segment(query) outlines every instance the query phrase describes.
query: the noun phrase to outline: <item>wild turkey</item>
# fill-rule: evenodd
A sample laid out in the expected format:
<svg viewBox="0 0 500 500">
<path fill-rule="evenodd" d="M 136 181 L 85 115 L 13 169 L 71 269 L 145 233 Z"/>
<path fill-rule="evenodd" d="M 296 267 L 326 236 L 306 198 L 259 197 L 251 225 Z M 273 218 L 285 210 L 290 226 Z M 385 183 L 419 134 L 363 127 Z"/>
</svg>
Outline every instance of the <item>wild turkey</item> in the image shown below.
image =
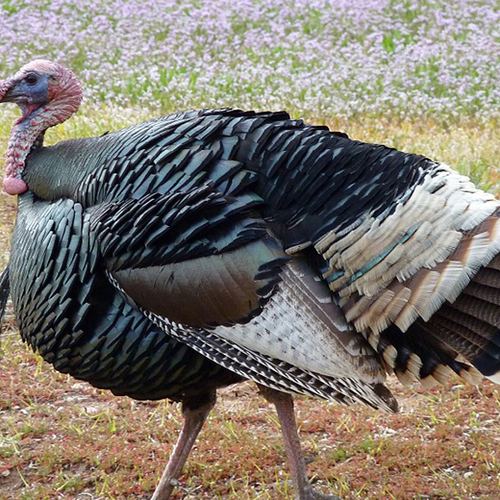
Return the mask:
<svg viewBox="0 0 500 500">
<path fill-rule="evenodd" d="M 4 190 L 20 198 L 9 267 L 10 289 L 21 337 L 59 370 L 117 394 L 139 399 L 169 398 L 183 403 L 185 426 L 153 498 L 166 500 L 215 399 L 216 389 L 248 378 L 258 383 L 264 395 L 276 405 L 283 432 L 297 499 L 338 498 L 314 493 L 308 481 L 296 431 L 292 394 L 301 394 L 395 411 L 398 404 L 383 384 L 386 374 L 394 372 L 404 383 L 420 379 L 426 386 L 445 381 L 453 372 L 468 381 L 476 382 L 481 374 L 499 382 L 500 340 L 498 325 L 500 274 L 499 202 L 441 163 L 385 147 L 350 140 L 346 135 L 291 119 L 286 113 L 255 113 L 229 109 L 195 111 L 164 116 L 95 138 L 66 141 L 51 147 L 42 147 L 44 130 L 69 118 L 78 108 L 83 94 L 74 73 L 53 62 L 37 60 L 23 67 L 15 76 L 0 83 L 0 102 L 16 102 L 23 114 L 13 127 L 7 152 Z"/>
</svg>

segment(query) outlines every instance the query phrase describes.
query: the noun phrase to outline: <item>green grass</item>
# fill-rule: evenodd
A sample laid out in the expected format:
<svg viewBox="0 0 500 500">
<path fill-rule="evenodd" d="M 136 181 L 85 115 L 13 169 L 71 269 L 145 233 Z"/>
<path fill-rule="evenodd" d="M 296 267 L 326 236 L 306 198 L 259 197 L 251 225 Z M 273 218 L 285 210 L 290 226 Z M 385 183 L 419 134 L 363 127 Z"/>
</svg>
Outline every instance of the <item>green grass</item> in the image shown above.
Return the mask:
<svg viewBox="0 0 500 500">
<path fill-rule="evenodd" d="M 159 403 L 137 402 L 102 391 L 56 372 L 21 343 L 9 310 L 4 327 L 0 365 L 0 500 L 146 500 L 154 489 L 180 429 L 182 419 L 178 407 L 165 401 Z M 359 406 L 347 409 L 331 404 L 300 397 L 296 404 L 305 455 L 313 460 L 308 469 L 318 489 L 338 494 L 345 500 L 491 500 L 497 498 L 500 487 L 500 389 L 488 382 L 480 388 L 467 387 L 456 381 L 428 392 L 415 388 L 404 388 L 390 381 L 403 410 L 393 417 Z M 293 499 L 283 445 L 273 410 L 259 395 L 250 382 L 224 391 L 189 460 L 176 499 L 282 500 Z M 407 123 L 366 120 L 353 123 L 335 123 L 332 127 L 346 131 L 353 138 L 371 142 L 381 142 L 408 151 L 419 153 L 458 167 L 485 188 L 498 193 L 500 175 L 494 164 L 500 156 L 500 133 L 497 129 L 472 125 L 446 130 L 431 123 Z M 147 118 L 146 112 L 85 109 L 76 117 L 48 133 L 47 142 L 102 133 Z M 0 243 L 2 266 L 8 261 L 8 243 L 15 211 L 15 198 L 0 194 Z M 0 118 L 0 152 L 2 156 L 14 114 L 9 112 Z"/>
</svg>

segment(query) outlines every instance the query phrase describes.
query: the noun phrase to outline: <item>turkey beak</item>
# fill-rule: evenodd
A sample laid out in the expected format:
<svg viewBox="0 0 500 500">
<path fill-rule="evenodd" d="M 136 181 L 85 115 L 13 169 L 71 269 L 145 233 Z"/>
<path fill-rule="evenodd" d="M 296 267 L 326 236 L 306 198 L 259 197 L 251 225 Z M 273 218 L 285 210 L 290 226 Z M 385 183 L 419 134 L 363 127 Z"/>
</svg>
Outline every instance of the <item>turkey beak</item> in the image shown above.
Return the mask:
<svg viewBox="0 0 500 500">
<path fill-rule="evenodd" d="M 15 103 L 20 104 L 27 98 L 18 86 L 16 81 L 13 81 L 11 78 L 6 80 L 0 81 L 0 103 Z"/>
</svg>

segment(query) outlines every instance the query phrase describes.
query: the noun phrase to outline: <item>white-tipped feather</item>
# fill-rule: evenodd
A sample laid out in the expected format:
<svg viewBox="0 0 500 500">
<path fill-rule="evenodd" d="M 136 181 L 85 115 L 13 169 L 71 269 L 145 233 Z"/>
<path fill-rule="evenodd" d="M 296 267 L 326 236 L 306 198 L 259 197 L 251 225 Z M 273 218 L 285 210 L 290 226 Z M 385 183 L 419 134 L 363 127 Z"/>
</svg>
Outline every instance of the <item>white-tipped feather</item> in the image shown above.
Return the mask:
<svg viewBox="0 0 500 500">
<path fill-rule="evenodd" d="M 411 373 L 417 378 L 415 379 L 420 379 L 420 369 L 422 368 L 423 364 L 421 358 L 416 354 L 414 353 L 413 352 L 407 362 L 407 370 Z"/>
<path fill-rule="evenodd" d="M 433 371 L 433 376 L 438 382 L 442 384 L 446 384 L 447 383 L 449 379 L 453 374 L 454 373 L 452 369 L 445 365 L 438 365 Z"/>
<path fill-rule="evenodd" d="M 474 385 L 478 385 L 483 377 L 483 376 L 478 370 L 471 366 L 466 370 L 461 370 L 459 376 L 469 384 Z"/>
<path fill-rule="evenodd" d="M 390 369 L 393 370 L 395 366 L 395 361 L 397 357 L 397 351 L 395 347 L 391 345 L 389 345 L 384 351 L 382 355 L 385 362 Z"/>
<path fill-rule="evenodd" d="M 408 386 L 416 382 L 416 378 L 415 377 L 411 372 L 405 371 L 396 370 L 394 373 L 398 379 L 403 385 Z"/>
<path fill-rule="evenodd" d="M 355 326 L 359 331 L 363 331 L 369 327 L 373 330 L 377 330 L 371 326 L 376 322 L 388 305 L 393 300 L 395 293 L 391 290 L 385 290 L 383 293 L 379 294 L 378 298 L 370 304 L 369 308 L 360 315 L 355 321 Z"/>
<path fill-rule="evenodd" d="M 340 299 L 339 305 L 344 308 L 344 311 L 347 321 L 351 322 L 360 316 L 363 312 L 367 310 L 370 304 L 373 300 L 372 298 L 366 296 L 359 298 L 352 307 L 346 308 L 345 304 L 348 300 L 347 296 Z"/>
<path fill-rule="evenodd" d="M 330 258 L 333 253 L 332 250 L 330 255 L 328 255 L 331 246 L 337 237 L 337 234 L 333 231 L 329 231 L 318 240 L 315 245 L 315 249 L 318 253 L 322 254 L 326 259 Z"/>
<path fill-rule="evenodd" d="M 367 218 L 359 220 L 348 226 L 349 231 L 344 230 L 338 232 L 330 231 L 323 236 L 315 245 L 315 248 L 318 253 L 322 254 L 325 259 L 337 258 L 337 252 L 344 248 L 348 248 L 368 231 L 375 219 L 368 217 Z"/>
<path fill-rule="evenodd" d="M 309 241 L 296 245 L 285 249 L 285 251 L 288 255 L 292 255 L 300 252 L 312 245 L 313 244 Z"/>
<path fill-rule="evenodd" d="M 418 288 L 414 289 L 409 301 L 401 311 L 394 323 L 404 332 L 408 329 L 418 316 L 425 308 L 428 298 L 435 286 L 439 277 L 437 272 L 425 270 L 420 271 Z"/>
<path fill-rule="evenodd" d="M 376 219 L 368 215 L 351 225 L 350 232 L 342 231 L 342 238 L 333 229 L 316 244 L 316 249 L 322 252 L 331 269 L 323 275 L 330 280 L 330 289 L 338 294 L 340 302 L 348 321 L 353 322 L 358 331 L 380 333 L 393 322 L 405 332 L 418 316 L 428 321 L 445 301 L 454 301 L 480 267 L 486 264 L 500 251 L 500 220 L 488 218 L 500 204 L 493 196 L 476 189 L 469 179 L 454 172 L 446 165 L 436 163 L 436 170 L 427 175 L 423 182 L 401 198 L 389 216 L 381 215 Z M 474 228 L 483 223 L 484 232 L 473 236 L 464 235 L 463 231 Z M 406 286 L 397 293 L 389 292 L 398 282 Z M 416 277 L 423 272 L 428 273 L 424 280 Z"/>
<path fill-rule="evenodd" d="M 465 215 L 464 220 L 460 227 L 461 230 L 466 231 L 471 230 L 488 217 L 492 215 L 494 211 L 498 208 L 498 200 L 489 200 L 483 203 L 475 201 L 470 204 L 469 209 Z"/>
<path fill-rule="evenodd" d="M 374 331 L 379 333 L 386 329 L 389 325 L 393 323 L 401 311 L 409 301 L 412 293 L 411 289 L 403 286 L 397 293 L 381 314 L 375 320 L 369 327 Z"/>
<path fill-rule="evenodd" d="M 422 251 L 405 265 L 399 272 L 396 277 L 400 281 L 404 281 L 411 277 L 424 267 L 429 269 L 446 259 L 457 246 L 462 237 L 462 233 L 455 231 L 442 231 L 437 239 L 432 242 L 432 246 L 428 244 Z M 408 260 L 410 256 L 406 255 L 404 260 Z"/>
<path fill-rule="evenodd" d="M 461 291 L 467 285 L 468 281 L 466 274 L 464 274 L 464 267 L 461 263 L 451 261 L 445 266 L 440 265 L 439 276 L 435 287 L 430 294 L 426 308 L 419 313 L 425 321 L 428 321 L 432 315 L 439 309 L 445 299 L 453 296 L 456 290 Z"/>
<path fill-rule="evenodd" d="M 378 350 L 378 347 L 380 339 L 380 335 L 373 331 L 369 331 L 367 339 L 371 347 L 376 351 Z"/>
<path fill-rule="evenodd" d="M 420 383 L 425 390 L 429 390 L 439 385 L 439 381 L 434 378 L 432 374 L 420 379 Z"/>
</svg>

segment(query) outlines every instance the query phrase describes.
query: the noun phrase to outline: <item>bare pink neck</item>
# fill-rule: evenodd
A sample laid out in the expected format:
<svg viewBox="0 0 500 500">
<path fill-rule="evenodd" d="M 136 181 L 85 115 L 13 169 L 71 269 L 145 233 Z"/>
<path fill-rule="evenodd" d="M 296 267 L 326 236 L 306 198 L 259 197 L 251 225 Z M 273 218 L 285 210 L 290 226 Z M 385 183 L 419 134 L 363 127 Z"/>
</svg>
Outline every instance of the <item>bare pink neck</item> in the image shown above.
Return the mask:
<svg viewBox="0 0 500 500">
<path fill-rule="evenodd" d="M 79 106 L 81 101 L 81 95 L 62 101 L 53 100 L 48 104 L 32 111 L 29 115 L 18 120 L 14 126 L 11 132 L 6 155 L 6 165 L 5 176 L 3 182 L 3 186 L 6 192 L 13 195 L 22 193 L 28 190 L 28 187 L 22 179 L 22 175 L 27 157 L 34 145 L 40 146 L 42 145 L 37 143 L 37 138 L 43 140 L 43 134 L 49 128 L 63 122 L 75 113 Z"/>
<path fill-rule="evenodd" d="M 25 120 L 16 122 L 15 126 L 12 128 L 6 154 L 6 176 L 20 175 L 24 168 L 26 158 L 36 140 L 46 129 L 43 123 L 38 122 L 35 117 L 29 117 Z"/>
</svg>

